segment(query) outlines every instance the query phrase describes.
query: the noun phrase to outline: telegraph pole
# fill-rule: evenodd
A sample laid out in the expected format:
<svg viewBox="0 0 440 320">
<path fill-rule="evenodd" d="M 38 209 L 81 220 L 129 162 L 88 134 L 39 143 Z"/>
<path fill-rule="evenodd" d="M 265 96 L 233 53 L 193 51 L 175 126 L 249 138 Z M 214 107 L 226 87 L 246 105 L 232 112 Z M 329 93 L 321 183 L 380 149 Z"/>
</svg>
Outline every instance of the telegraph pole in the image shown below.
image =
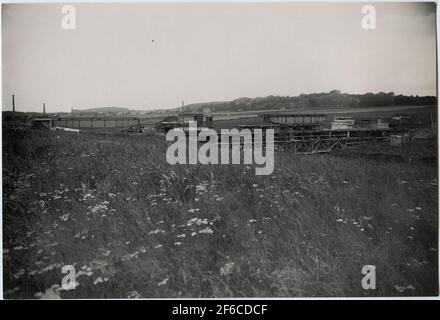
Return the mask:
<svg viewBox="0 0 440 320">
<path fill-rule="evenodd" d="M 182 99 L 181 110 L 181 116 L 182 128 L 184 125 L 184 113 L 183 115 L 184 109 L 184 102 Z"/>
</svg>

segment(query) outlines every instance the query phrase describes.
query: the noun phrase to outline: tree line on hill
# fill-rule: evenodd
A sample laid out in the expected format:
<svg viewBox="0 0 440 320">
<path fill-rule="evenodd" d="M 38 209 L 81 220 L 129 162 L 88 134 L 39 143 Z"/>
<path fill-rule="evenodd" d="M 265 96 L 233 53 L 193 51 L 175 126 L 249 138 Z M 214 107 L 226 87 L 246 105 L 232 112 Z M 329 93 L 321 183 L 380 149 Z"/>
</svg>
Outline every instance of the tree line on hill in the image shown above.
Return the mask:
<svg viewBox="0 0 440 320">
<path fill-rule="evenodd" d="M 208 103 L 201 103 L 189 105 L 185 107 L 185 112 L 229 112 L 246 111 L 269 110 L 269 109 L 280 110 L 310 109 L 331 108 L 350 108 L 395 106 L 402 105 L 434 105 L 438 102 L 435 96 L 417 96 L 396 95 L 392 92 L 384 93 L 386 92 L 359 94 L 352 94 L 342 93 L 338 90 L 333 90 L 327 93 L 322 93 L 302 94 L 298 96 L 275 96 L 271 95 L 266 97 L 248 98 L 240 98 L 232 101 Z"/>
<path fill-rule="evenodd" d="M 359 94 L 352 94 L 342 93 L 338 90 L 333 90 L 326 93 L 320 93 L 302 94 L 298 96 L 273 96 L 250 98 L 245 97 L 236 99 L 232 101 L 199 103 L 191 104 L 184 107 L 185 112 L 209 113 L 214 112 L 249 112 L 263 110 L 297 110 L 339 108 L 379 107 L 409 105 L 407 106 L 428 105 L 437 105 L 437 98 L 434 96 L 418 96 L 396 95 L 392 92 L 384 93 L 386 92 Z M 7 122 L 13 119 L 24 122 L 35 117 L 42 116 L 42 113 L 32 112 L 21 112 L 3 111 L 3 121 Z M 181 107 L 173 109 L 155 110 L 159 115 L 159 111 L 165 114 L 181 112 Z M 115 107 L 96 108 L 92 111 L 112 110 Z M 69 113 L 62 113 L 63 117 L 69 115 Z"/>
</svg>

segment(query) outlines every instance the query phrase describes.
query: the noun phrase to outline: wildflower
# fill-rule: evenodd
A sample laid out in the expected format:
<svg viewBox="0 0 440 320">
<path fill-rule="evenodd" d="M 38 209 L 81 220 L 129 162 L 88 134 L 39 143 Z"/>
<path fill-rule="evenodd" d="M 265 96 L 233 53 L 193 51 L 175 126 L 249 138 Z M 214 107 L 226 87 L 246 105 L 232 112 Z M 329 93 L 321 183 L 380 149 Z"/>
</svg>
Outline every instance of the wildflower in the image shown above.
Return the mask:
<svg viewBox="0 0 440 320">
<path fill-rule="evenodd" d="M 58 242 L 53 242 L 55 243 L 50 243 L 45 245 L 45 247 L 53 247 L 58 245 Z"/>
<path fill-rule="evenodd" d="M 95 280 L 94 280 L 93 284 L 96 285 L 96 284 L 104 282 L 103 278 L 101 277 L 99 277 Z"/>
<path fill-rule="evenodd" d="M 162 286 L 166 285 L 169 280 L 169 278 L 165 278 L 165 279 L 158 283 L 158 286 Z"/>
<path fill-rule="evenodd" d="M 405 287 L 396 285 L 394 285 L 394 287 L 398 292 L 403 293 L 405 291 Z"/>
<path fill-rule="evenodd" d="M 199 233 L 203 234 L 201 233 L 212 234 L 213 232 L 213 230 L 209 227 L 207 227 L 199 231 Z"/>
<path fill-rule="evenodd" d="M 82 270 L 78 271 L 77 276 L 78 277 L 84 275 L 88 276 L 89 277 L 93 275 L 93 272 L 88 270 L 85 271 Z"/>
<path fill-rule="evenodd" d="M 128 294 L 127 298 L 130 299 L 138 299 L 142 298 L 142 295 L 136 291 L 130 291 Z"/>
<path fill-rule="evenodd" d="M 59 285 L 54 285 L 48 289 L 43 293 L 39 292 L 35 294 L 35 297 L 41 299 L 61 299 L 59 292 L 60 290 Z"/>
<path fill-rule="evenodd" d="M 413 285 L 403 286 L 394 285 L 394 287 L 398 292 L 402 293 L 406 290 L 415 290 L 415 287 Z"/>
<path fill-rule="evenodd" d="M 149 235 L 161 233 L 164 233 L 164 230 L 160 229 L 156 229 L 156 230 L 151 231 L 148 233 Z"/>
<path fill-rule="evenodd" d="M 226 263 L 221 269 L 220 267 L 220 274 L 224 276 L 231 274 L 234 266 L 236 264 L 233 262 L 228 262 L 230 263 Z"/>
</svg>

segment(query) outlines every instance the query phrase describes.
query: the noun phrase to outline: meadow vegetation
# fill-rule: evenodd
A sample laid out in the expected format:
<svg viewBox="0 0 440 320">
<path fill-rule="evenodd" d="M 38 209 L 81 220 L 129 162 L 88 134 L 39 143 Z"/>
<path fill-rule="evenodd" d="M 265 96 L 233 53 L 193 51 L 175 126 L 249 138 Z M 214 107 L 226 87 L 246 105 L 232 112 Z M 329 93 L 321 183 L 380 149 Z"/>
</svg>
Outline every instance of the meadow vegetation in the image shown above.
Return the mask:
<svg viewBox="0 0 440 320">
<path fill-rule="evenodd" d="M 3 244 L 4 298 L 39 298 L 52 287 L 61 298 L 215 297 L 376 296 L 437 295 L 438 191 L 436 162 L 407 162 L 327 155 L 301 156 L 285 152 L 275 153 L 275 170 L 271 176 L 256 176 L 254 167 L 246 165 L 169 165 L 165 158 L 167 144 L 163 135 L 50 132 L 8 129 L 3 131 Z M 59 290 L 63 265 L 75 265 L 79 285 L 72 291 Z M 363 265 L 377 265 L 377 290 L 363 290 L 361 286 Z"/>
</svg>

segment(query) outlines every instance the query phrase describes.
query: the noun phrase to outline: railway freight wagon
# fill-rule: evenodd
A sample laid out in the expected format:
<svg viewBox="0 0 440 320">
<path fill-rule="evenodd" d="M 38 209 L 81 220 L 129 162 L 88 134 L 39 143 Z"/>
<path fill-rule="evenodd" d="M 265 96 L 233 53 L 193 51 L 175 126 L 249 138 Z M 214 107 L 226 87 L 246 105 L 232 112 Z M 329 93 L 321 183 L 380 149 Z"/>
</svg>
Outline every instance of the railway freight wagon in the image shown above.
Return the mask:
<svg viewBox="0 0 440 320">
<path fill-rule="evenodd" d="M 264 123 L 269 124 L 283 125 L 291 127 L 307 129 L 311 129 L 313 128 L 320 127 L 322 123 L 326 121 L 327 119 L 326 115 L 322 114 L 280 114 L 274 113 L 276 114 L 267 114 L 261 115 Z"/>
<path fill-rule="evenodd" d="M 107 129 L 126 128 L 131 126 L 140 124 L 140 118 L 124 117 L 96 117 L 92 118 L 82 117 L 67 117 L 65 118 L 57 118 L 53 120 L 55 125 L 64 127 L 68 128 L 85 129 Z"/>
</svg>

